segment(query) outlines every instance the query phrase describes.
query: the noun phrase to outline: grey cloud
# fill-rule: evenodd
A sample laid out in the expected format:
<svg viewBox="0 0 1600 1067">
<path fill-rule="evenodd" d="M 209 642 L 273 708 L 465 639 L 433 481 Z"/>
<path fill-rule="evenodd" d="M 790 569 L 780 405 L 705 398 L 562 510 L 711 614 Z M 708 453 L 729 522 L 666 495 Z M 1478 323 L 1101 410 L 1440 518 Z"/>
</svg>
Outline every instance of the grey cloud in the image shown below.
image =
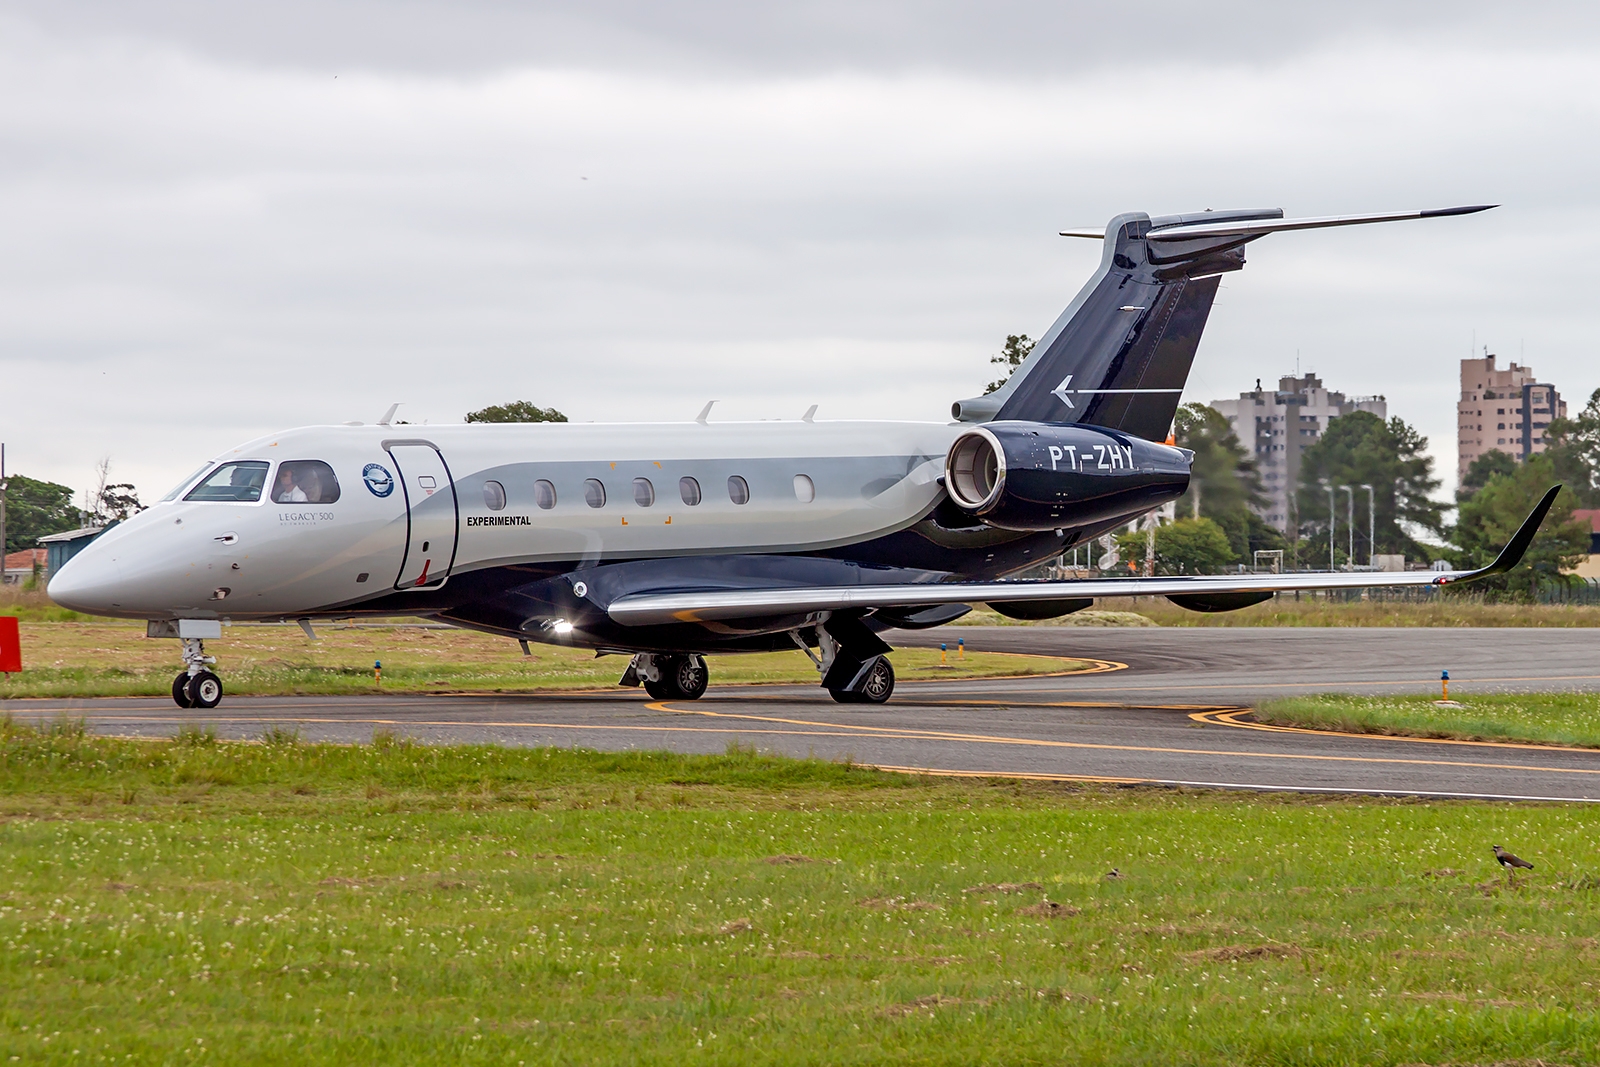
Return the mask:
<svg viewBox="0 0 1600 1067">
<path fill-rule="evenodd" d="M 1547 47 L 1592 38 L 1600 19 L 1594 5 L 1574 2 L 1533 5 L 1471 0 L 1448 5 L 1358 0 L 1332 5 L 1162 0 L 1135 5 L 1041 0 L 883 0 L 748 4 L 733 0 L 576 0 L 536 3 L 489 0 L 361 0 L 339 3 L 282 0 L 273 4 L 193 0 L 12 0 L 3 6 L 53 31 L 77 38 L 129 38 L 170 44 L 223 60 L 324 70 L 351 69 L 471 74 L 542 65 L 680 73 L 804 74 L 841 70 L 892 72 L 913 69 L 973 72 L 1025 80 L 1068 77 L 1088 69 L 1117 68 L 1117 78 L 1138 82 L 1169 65 L 1271 63 L 1338 44 L 1395 39 L 1436 47 L 1478 45 Z"/>
</svg>

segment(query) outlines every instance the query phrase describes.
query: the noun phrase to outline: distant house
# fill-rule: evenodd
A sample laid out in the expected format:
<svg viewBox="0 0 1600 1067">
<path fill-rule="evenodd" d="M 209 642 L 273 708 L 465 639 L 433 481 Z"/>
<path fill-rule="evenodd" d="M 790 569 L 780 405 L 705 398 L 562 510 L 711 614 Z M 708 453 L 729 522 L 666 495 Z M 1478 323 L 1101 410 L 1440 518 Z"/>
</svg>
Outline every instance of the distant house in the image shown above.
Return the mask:
<svg viewBox="0 0 1600 1067">
<path fill-rule="evenodd" d="M 48 554 L 47 570 L 53 575 L 69 560 L 110 527 L 106 527 L 86 527 L 76 530 L 48 535 L 38 539 L 38 544 L 44 546 Z"/>
<path fill-rule="evenodd" d="M 34 575 L 36 566 L 43 572 L 47 570 L 48 554 L 47 549 L 38 548 L 23 550 L 5 555 L 3 569 L 3 585 L 20 585 Z"/>
</svg>

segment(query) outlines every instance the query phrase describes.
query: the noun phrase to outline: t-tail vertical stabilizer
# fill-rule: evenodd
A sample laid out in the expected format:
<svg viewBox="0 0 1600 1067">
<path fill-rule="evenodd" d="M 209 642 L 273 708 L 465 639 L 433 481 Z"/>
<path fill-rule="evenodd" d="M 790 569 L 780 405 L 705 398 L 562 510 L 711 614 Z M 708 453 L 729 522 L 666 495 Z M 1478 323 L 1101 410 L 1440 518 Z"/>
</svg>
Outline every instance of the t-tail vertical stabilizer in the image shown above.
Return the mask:
<svg viewBox="0 0 1600 1067">
<path fill-rule="evenodd" d="M 1282 209 L 1227 210 L 1154 217 L 1135 212 L 1114 217 L 1102 235 L 1092 231 L 1063 231 L 1063 236 L 1103 239 L 1103 255 L 1098 270 L 1006 383 L 993 394 L 956 402 L 951 411 L 958 420 L 970 422 L 1009 420 L 1055 423 L 1078 423 L 1114 429 L 1149 440 L 1166 439 L 1222 274 L 1244 267 L 1244 245 L 1271 232 L 1475 213 L 1494 204 L 1433 210 L 1284 220 Z"/>
</svg>

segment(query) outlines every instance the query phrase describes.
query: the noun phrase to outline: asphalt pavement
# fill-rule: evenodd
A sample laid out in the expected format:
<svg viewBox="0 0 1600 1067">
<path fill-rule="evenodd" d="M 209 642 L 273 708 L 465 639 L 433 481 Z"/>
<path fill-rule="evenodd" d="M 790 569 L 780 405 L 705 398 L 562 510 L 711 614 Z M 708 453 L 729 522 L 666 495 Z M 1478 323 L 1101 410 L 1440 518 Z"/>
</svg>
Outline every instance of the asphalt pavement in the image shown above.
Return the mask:
<svg viewBox="0 0 1600 1067">
<path fill-rule="evenodd" d="M 1600 800 L 1600 751 L 1334 734 L 1269 727 L 1250 721 L 1248 705 L 1273 696 L 1315 692 L 1436 693 L 1441 670 L 1450 670 L 1452 698 L 1493 691 L 1600 689 L 1600 629 L 1348 629 L 1004 627 L 947 629 L 887 635 L 892 644 L 948 646 L 1023 654 L 1079 657 L 1098 661 L 1094 672 L 1000 680 L 902 682 L 888 706 L 837 705 L 816 687 L 715 685 L 699 702 L 654 702 L 639 690 L 482 695 L 229 698 L 213 711 L 180 710 L 165 698 L 0 701 L 0 709 L 27 721 L 81 715 L 93 732 L 133 736 L 169 736 L 186 723 L 212 725 L 222 737 L 252 739 L 273 725 L 298 729 L 306 740 L 366 741 L 379 729 L 433 743 L 466 742 L 717 753 L 734 743 L 795 756 L 809 755 L 921 772 L 1255 789 L 1513 799 Z"/>
</svg>

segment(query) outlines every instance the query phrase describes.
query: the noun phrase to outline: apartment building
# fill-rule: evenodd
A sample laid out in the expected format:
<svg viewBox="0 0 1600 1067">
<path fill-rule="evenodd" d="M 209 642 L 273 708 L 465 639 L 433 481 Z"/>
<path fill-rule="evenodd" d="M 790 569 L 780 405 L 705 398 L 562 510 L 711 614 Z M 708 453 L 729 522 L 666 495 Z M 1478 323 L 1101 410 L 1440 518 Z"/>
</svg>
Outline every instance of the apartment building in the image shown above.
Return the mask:
<svg viewBox="0 0 1600 1067">
<path fill-rule="evenodd" d="M 1458 480 L 1463 479 L 1472 462 L 1489 450 L 1503 451 L 1521 461 L 1546 448 L 1545 432 L 1552 417 L 1566 417 L 1566 404 L 1552 384 L 1539 382 L 1532 369 L 1512 362 L 1506 370 L 1496 368 L 1497 356 L 1486 351 L 1483 358 L 1461 360 L 1458 411 Z"/>
<path fill-rule="evenodd" d="M 1366 411 L 1387 420 L 1387 406 L 1384 396 L 1348 396 L 1328 390 L 1315 374 L 1308 373 L 1303 376 L 1282 376 L 1275 391 L 1264 391 L 1258 378 L 1255 391 L 1241 393 L 1237 399 L 1212 401 L 1211 406 L 1227 417 L 1244 448 L 1253 451 L 1270 503 L 1259 512 L 1264 520 L 1286 534 L 1290 527 L 1302 452 L 1321 438 L 1334 418 L 1355 411 Z"/>
</svg>

